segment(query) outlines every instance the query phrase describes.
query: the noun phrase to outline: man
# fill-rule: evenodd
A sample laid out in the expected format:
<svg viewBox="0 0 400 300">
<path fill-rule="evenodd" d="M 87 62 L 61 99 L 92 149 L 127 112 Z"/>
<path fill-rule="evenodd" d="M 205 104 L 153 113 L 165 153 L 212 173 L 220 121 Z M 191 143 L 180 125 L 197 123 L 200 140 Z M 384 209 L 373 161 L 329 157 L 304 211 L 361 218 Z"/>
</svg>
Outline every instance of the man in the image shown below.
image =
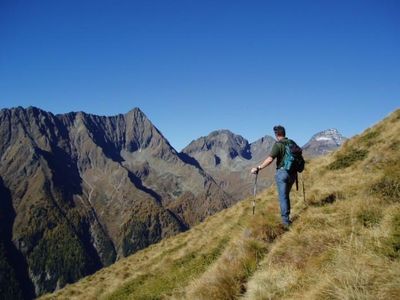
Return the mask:
<svg viewBox="0 0 400 300">
<path fill-rule="evenodd" d="M 291 223 L 290 216 L 290 200 L 289 196 L 292 186 L 296 179 L 297 174 L 296 171 L 292 172 L 288 171 L 284 168 L 285 144 L 289 142 L 289 138 L 286 138 L 285 127 L 278 125 L 273 128 L 277 142 L 273 146 L 269 156 L 265 160 L 262 164 L 255 168 L 250 169 L 252 174 L 256 174 L 263 169 L 272 163 L 275 158 L 277 160 L 276 165 L 276 171 L 275 180 L 276 180 L 279 197 L 280 207 L 281 212 L 282 222 L 285 228 L 289 227 Z"/>
</svg>

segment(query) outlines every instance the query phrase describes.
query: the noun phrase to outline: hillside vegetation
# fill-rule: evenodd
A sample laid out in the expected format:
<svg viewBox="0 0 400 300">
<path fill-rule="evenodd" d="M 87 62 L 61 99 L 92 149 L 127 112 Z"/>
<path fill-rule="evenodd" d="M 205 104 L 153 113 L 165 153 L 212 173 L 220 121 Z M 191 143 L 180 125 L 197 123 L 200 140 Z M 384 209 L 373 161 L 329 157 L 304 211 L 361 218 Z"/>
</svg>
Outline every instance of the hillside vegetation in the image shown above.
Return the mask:
<svg viewBox="0 0 400 300">
<path fill-rule="evenodd" d="M 328 156 L 311 161 L 301 177 L 300 190 L 291 192 L 294 222 L 290 231 L 284 231 L 280 224 L 278 201 L 274 185 L 257 196 L 256 216 L 251 214 L 251 199 L 246 199 L 208 219 L 190 230 L 151 246 L 51 295 L 46 295 L 43 299 L 394 299 L 400 296 L 400 137 L 400 109 L 380 123 L 345 143 L 340 150 Z M 306 197 L 304 201 L 301 187 L 304 182 Z"/>
</svg>

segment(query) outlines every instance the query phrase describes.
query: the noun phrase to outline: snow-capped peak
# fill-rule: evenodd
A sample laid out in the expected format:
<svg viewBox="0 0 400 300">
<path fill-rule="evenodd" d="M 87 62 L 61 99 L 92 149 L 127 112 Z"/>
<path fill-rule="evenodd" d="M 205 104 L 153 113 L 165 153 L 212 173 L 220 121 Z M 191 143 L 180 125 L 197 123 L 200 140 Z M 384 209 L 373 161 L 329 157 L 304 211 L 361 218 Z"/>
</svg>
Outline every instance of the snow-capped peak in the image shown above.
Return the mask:
<svg viewBox="0 0 400 300">
<path fill-rule="evenodd" d="M 323 155 L 332 151 L 336 149 L 342 145 L 346 139 L 346 138 L 341 135 L 337 129 L 328 129 L 318 133 L 313 136 L 307 144 L 303 146 L 303 151 L 309 156 L 316 156 Z"/>
<path fill-rule="evenodd" d="M 342 144 L 344 142 L 345 138 L 341 135 L 337 129 L 331 128 L 333 129 L 328 129 L 320 132 L 316 134 L 313 136 L 312 141 L 313 139 L 316 141 L 330 141 L 338 145 L 338 146 Z"/>
<path fill-rule="evenodd" d="M 332 140 L 332 138 L 330 137 L 320 136 L 322 137 L 316 137 L 316 140 L 319 141 L 325 141 Z"/>
</svg>

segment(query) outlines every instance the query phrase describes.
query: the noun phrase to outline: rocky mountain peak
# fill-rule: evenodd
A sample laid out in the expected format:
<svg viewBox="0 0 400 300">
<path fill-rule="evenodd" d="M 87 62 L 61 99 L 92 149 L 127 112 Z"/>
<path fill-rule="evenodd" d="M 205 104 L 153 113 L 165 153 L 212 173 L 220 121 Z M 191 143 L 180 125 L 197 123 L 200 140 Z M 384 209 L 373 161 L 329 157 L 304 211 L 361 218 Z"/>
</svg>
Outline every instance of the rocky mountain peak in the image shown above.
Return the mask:
<svg viewBox="0 0 400 300">
<path fill-rule="evenodd" d="M 208 136 L 202 137 L 198 139 L 193 141 L 186 147 L 181 152 L 191 155 L 189 154 L 194 154 L 208 151 L 213 153 L 218 156 L 228 156 L 232 159 L 238 156 L 248 157 L 249 153 L 249 145 L 248 141 L 241 136 L 234 133 L 228 130 L 224 129 L 222 130 L 218 130 L 211 132 Z"/>
<path fill-rule="evenodd" d="M 328 141 L 330 140 L 337 144 L 339 147 L 345 140 L 345 139 L 343 135 L 336 129 L 333 128 L 331 129 L 324 130 L 314 135 L 311 139 L 312 140 L 313 139 L 317 141 Z"/>
<path fill-rule="evenodd" d="M 125 114 L 124 113 L 125 118 L 129 117 L 136 118 L 136 119 L 144 121 L 144 120 L 148 120 L 148 119 L 144 112 L 137 107 L 134 108 Z"/>
<path fill-rule="evenodd" d="M 324 155 L 337 149 L 343 144 L 346 139 L 337 129 L 332 128 L 330 129 L 324 130 L 314 135 L 303 147 L 304 156 L 313 157 Z"/>
<path fill-rule="evenodd" d="M 145 148 L 151 148 L 154 155 L 164 156 L 164 158 L 168 158 L 171 153 L 177 154 L 174 148 L 170 145 L 168 141 L 158 129 L 152 123 L 142 111 L 138 108 L 134 108 L 123 116 L 125 122 L 126 130 L 126 140 L 127 150 L 131 152 L 133 151 L 140 150 L 140 151 Z"/>
<path fill-rule="evenodd" d="M 253 184 L 254 177 L 249 172 L 250 168 L 258 163 L 267 156 L 274 142 L 272 137 L 266 136 L 258 140 L 251 144 L 243 137 L 228 130 L 224 129 L 214 131 L 209 134 L 191 142 L 186 148 L 184 148 L 181 154 L 185 155 L 186 161 L 189 158 L 215 179 L 217 183 L 233 196 L 237 200 L 247 196 L 250 190 L 249 186 Z M 265 181 L 265 185 L 270 182 Z"/>
</svg>

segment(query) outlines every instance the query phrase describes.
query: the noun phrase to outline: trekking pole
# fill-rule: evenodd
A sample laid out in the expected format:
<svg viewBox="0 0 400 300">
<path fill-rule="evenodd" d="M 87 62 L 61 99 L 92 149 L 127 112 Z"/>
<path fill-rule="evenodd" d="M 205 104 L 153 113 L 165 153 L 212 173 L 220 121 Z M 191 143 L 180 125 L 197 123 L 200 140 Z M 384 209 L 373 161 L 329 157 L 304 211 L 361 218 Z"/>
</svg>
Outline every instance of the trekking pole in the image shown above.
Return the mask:
<svg viewBox="0 0 400 300">
<path fill-rule="evenodd" d="M 255 204 L 257 188 L 257 182 L 258 172 L 254 175 L 256 175 L 255 180 L 253 192 L 253 216 L 255 213 Z"/>
<path fill-rule="evenodd" d="M 305 192 L 304 180 L 304 176 L 302 174 L 301 176 L 302 185 L 303 195 L 304 203 L 307 205 L 306 201 Z"/>
</svg>

